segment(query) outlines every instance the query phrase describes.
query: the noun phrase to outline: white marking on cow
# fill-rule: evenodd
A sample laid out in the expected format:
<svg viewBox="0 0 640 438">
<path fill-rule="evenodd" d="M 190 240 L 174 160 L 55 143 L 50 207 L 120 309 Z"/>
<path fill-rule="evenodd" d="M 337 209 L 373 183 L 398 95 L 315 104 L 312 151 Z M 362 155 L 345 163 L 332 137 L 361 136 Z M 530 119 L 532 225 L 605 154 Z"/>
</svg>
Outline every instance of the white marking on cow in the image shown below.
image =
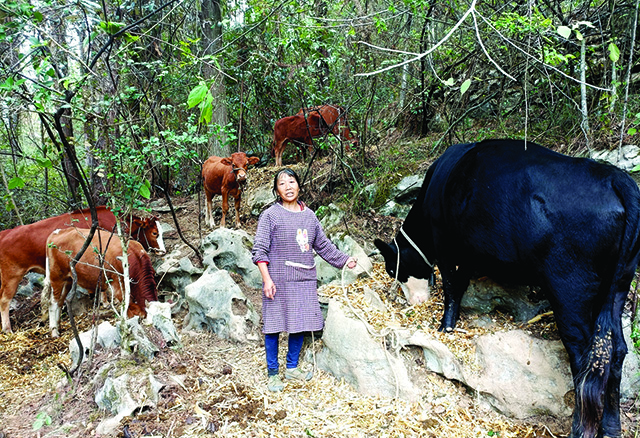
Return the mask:
<svg viewBox="0 0 640 438">
<path fill-rule="evenodd" d="M 49 315 L 49 324 L 50 328 L 51 336 L 55 338 L 59 337 L 59 330 L 58 326 L 61 312 L 57 302 L 51 289 L 50 270 L 50 262 L 48 256 L 45 260 L 45 279 L 43 287 L 42 296 L 46 296 L 49 295 L 50 299 L 50 303 L 48 311 Z M 62 230 L 56 230 L 55 232 L 57 233 Z"/>
<path fill-rule="evenodd" d="M 402 283 L 401 286 L 406 299 L 412 305 L 418 304 L 424 302 L 428 300 L 430 296 L 429 285 L 429 281 L 426 279 L 420 279 L 410 276 L 406 283 Z"/>
<path fill-rule="evenodd" d="M 159 247 L 158 251 L 161 253 L 165 253 L 166 251 L 163 239 L 163 231 L 161 225 L 159 221 L 156 221 L 156 223 L 158 231 L 158 236 L 157 240 Z"/>
</svg>

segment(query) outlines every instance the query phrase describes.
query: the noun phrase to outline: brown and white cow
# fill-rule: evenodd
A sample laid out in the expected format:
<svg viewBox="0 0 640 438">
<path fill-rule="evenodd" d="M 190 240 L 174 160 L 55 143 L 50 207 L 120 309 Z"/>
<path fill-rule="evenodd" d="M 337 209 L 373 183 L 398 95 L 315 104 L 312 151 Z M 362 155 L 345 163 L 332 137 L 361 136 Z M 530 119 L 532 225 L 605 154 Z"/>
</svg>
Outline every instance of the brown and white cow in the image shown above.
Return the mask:
<svg viewBox="0 0 640 438">
<path fill-rule="evenodd" d="M 343 140 L 356 146 L 358 145 L 358 139 L 352 136 L 347 117 L 347 112 L 343 107 L 335 105 L 327 104 L 308 108 L 303 108 L 296 114 L 300 115 L 318 113 L 322 119 L 321 126 L 326 126 L 334 135 Z"/>
<path fill-rule="evenodd" d="M 0 317 L 3 332 L 12 332 L 9 316 L 9 305 L 15 295 L 19 283 L 27 272 L 32 271 L 43 274 L 45 270 L 45 258 L 46 240 L 50 233 L 56 229 L 68 227 L 91 228 L 91 216 L 89 208 L 49 218 L 30 224 L 20 226 L 0 232 Z M 161 252 L 165 251 L 161 228 L 156 217 L 144 219 L 134 216 L 122 219 L 126 233 L 141 241 L 142 246 L 147 249 L 155 249 Z M 109 231 L 113 231 L 116 224 L 116 216 L 106 206 L 98 206 L 97 210 L 99 227 Z M 42 295 L 41 299 L 44 308 L 48 303 L 48 298 Z"/>
<path fill-rule="evenodd" d="M 105 302 L 122 302 L 125 289 L 122 260 L 123 252 L 120 239 L 110 232 L 97 229 L 91 242 L 75 266 L 78 285 L 91 292 L 98 291 Z M 73 281 L 70 266 L 70 262 L 83 246 L 88 234 L 88 230 L 72 228 L 54 230 L 48 237 L 46 243 L 46 275 L 44 289 L 51 290 L 51 303 L 49 309 L 49 321 L 52 337 L 59 337 L 59 328 L 60 312 Z M 127 251 L 129 267 L 129 279 L 131 290 L 130 301 L 127 311 L 127 317 L 137 316 L 146 317 L 146 302 L 157 301 L 156 283 L 150 257 L 139 242 L 130 239 Z"/>
<path fill-rule="evenodd" d="M 278 167 L 282 166 L 282 155 L 286 144 L 295 142 L 307 144 L 310 148 L 313 146 L 312 138 L 319 137 L 325 135 L 329 130 L 319 113 L 314 111 L 308 114 L 306 118 L 304 114 L 300 113 L 277 120 L 274 126 L 273 151 L 275 158 L 275 163 Z"/>
<path fill-rule="evenodd" d="M 203 184 L 206 197 L 206 204 L 205 223 L 212 228 L 215 226 L 213 215 L 212 200 L 214 195 L 222 195 L 222 209 L 221 228 L 226 226 L 225 218 L 229 208 L 229 195 L 235 199 L 236 222 L 236 227 L 239 227 L 240 221 L 239 212 L 240 208 L 242 191 L 247 177 L 247 169 L 249 165 L 254 165 L 258 163 L 259 157 L 249 157 L 243 152 L 237 152 L 226 158 L 214 156 L 209 157 L 204 163 L 202 167 Z"/>
</svg>

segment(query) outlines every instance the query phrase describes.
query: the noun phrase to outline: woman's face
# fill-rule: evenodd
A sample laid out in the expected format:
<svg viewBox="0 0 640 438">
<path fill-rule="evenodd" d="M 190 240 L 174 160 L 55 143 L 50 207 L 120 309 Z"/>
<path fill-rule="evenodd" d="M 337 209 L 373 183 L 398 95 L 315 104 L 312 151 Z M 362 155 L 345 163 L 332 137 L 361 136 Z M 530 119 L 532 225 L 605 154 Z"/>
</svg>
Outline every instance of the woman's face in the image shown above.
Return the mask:
<svg viewBox="0 0 640 438">
<path fill-rule="evenodd" d="M 300 188 L 296 180 L 293 176 L 283 173 L 278 177 L 277 184 L 277 190 L 278 194 L 283 201 L 289 203 L 296 202 L 298 197 Z"/>
</svg>

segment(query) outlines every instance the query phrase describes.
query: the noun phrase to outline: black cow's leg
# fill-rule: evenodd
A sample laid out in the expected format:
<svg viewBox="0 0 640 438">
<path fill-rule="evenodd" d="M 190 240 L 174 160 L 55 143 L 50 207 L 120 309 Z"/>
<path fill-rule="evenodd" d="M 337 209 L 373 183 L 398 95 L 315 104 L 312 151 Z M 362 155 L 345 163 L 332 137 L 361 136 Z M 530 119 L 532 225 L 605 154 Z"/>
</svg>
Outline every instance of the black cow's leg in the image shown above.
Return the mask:
<svg viewBox="0 0 640 438">
<path fill-rule="evenodd" d="M 461 300 L 470 282 L 470 274 L 464 269 L 451 266 L 441 263 L 439 267 L 442 277 L 445 300 L 444 305 L 444 312 L 439 331 L 453 331 L 459 317 Z"/>
<path fill-rule="evenodd" d="M 627 352 L 627 347 L 624 338 L 621 319 L 622 308 L 624 304 L 627 292 L 618 294 L 614 303 L 613 315 L 620 315 L 614 319 L 612 338 L 612 360 L 609 377 L 605 390 L 603 412 L 600 430 L 598 436 L 602 437 L 617 438 L 621 436 L 620 409 L 620 386 L 623 362 Z"/>
</svg>

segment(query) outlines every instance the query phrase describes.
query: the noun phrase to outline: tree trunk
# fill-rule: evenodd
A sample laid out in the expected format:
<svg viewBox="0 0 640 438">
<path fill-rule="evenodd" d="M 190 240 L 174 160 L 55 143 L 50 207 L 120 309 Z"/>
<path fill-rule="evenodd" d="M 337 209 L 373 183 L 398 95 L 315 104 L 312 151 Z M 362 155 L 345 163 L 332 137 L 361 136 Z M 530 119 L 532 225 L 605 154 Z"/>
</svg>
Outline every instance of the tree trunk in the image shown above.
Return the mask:
<svg viewBox="0 0 640 438">
<path fill-rule="evenodd" d="M 222 71 L 217 69 L 209 61 L 203 65 L 203 73 L 205 78 L 213 78 L 210 90 L 213 97 L 213 102 L 212 125 L 218 125 L 221 129 L 221 136 L 212 136 L 209 144 L 209 155 L 225 156 L 229 156 L 231 152 L 224 129 L 228 123 L 228 114 L 226 104 L 226 88 Z M 204 55 L 215 55 L 218 50 L 222 47 L 222 9 L 221 0 L 202 0 L 201 5 L 201 13 L 200 17 L 203 36 L 201 40 Z M 222 59 L 218 58 L 218 64 L 220 69 L 224 68 Z"/>
</svg>

